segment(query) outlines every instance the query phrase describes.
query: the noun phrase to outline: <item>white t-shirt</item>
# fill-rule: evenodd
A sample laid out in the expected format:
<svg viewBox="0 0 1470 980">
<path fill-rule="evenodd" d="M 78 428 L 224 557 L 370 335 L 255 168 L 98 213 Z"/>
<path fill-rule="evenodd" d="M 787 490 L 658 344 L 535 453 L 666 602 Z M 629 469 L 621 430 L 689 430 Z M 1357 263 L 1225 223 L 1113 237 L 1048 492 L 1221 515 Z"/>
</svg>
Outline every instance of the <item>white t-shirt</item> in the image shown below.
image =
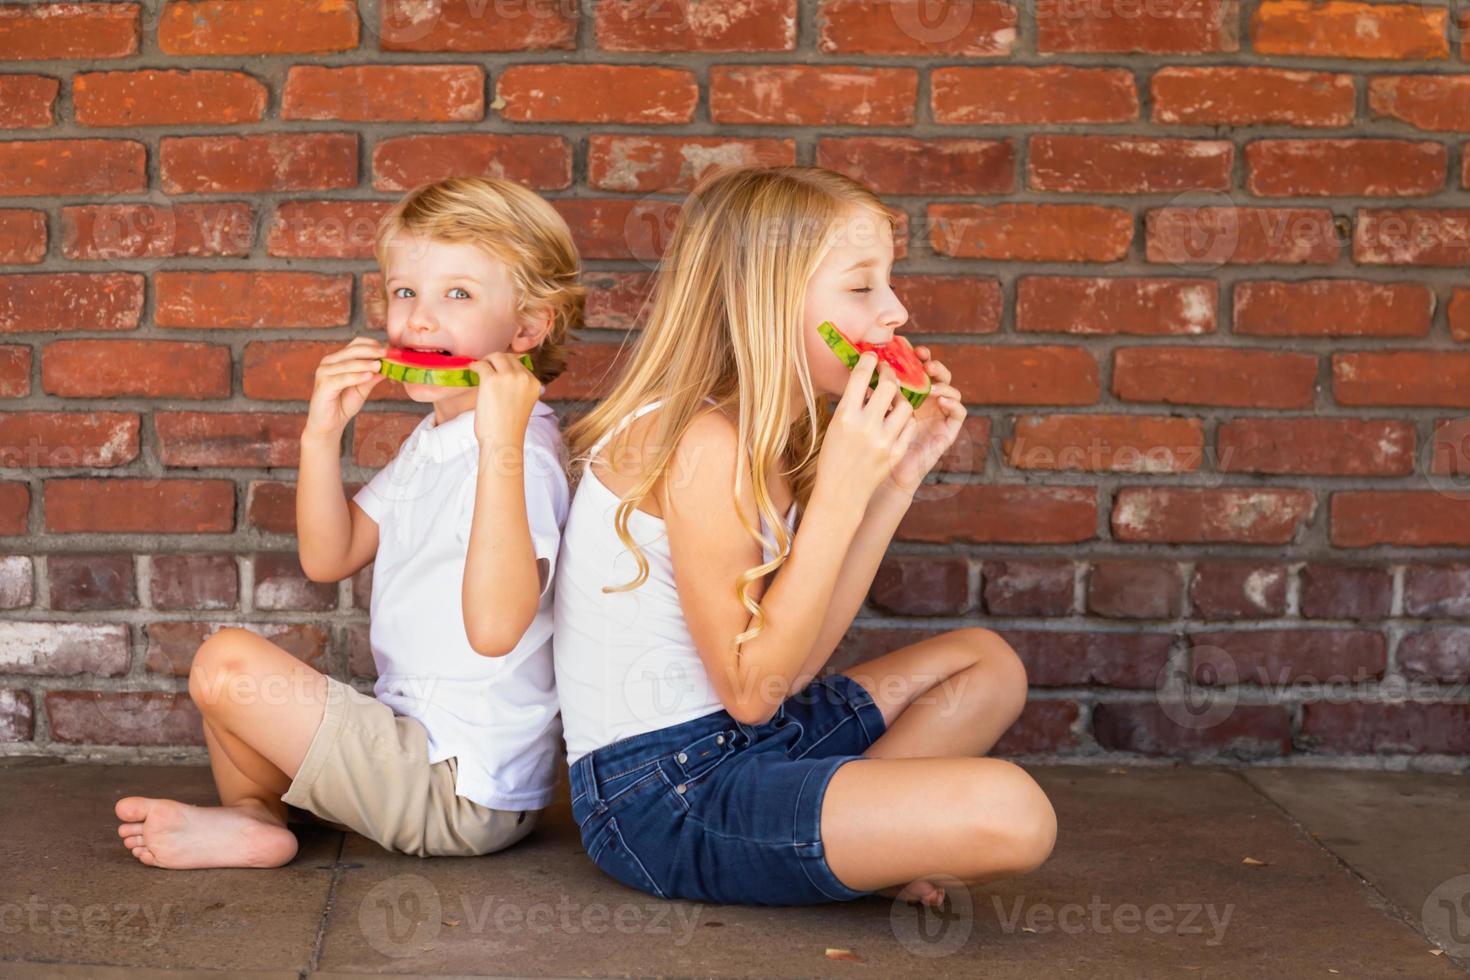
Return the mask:
<svg viewBox="0 0 1470 980">
<path fill-rule="evenodd" d="M 430 764 L 452 756 L 458 758 L 457 795 L 495 809 L 537 809 L 549 804 L 554 794 L 560 723 L 552 657 L 552 578 L 570 499 L 560 432 L 553 409 L 538 401 L 527 426 L 523 467 L 528 522 L 536 556 L 551 563 L 535 618 L 514 649 L 503 657 L 480 656 L 469 643 L 462 608 L 462 585 L 480 465 L 472 408 L 439 426 L 430 412 L 412 432 L 396 455 L 353 499 L 379 525 L 370 610 L 370 645 L 379 676 L 373 694 L 396 712 L 422 722 L 429 736 Z"/>
</svg>

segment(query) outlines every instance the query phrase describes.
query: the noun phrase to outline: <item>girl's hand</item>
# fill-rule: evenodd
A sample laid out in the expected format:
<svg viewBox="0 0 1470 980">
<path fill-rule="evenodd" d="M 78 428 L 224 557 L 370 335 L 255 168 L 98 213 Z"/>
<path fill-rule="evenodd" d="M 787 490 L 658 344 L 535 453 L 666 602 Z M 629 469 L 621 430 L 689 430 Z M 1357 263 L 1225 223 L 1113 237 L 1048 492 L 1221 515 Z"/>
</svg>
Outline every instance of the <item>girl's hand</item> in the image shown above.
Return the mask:
<svg viewBox="0 0 1470 980">
<path fill-rule="evenodd" d="M 869 500 L 888 476 L 895 464 L 907 454 L 918 429 L 912 406 L 901 394 L 892 367 L 880 365 L 875 354 L 867 352 L 862 354 L 852 372 L 826 431 L 819 456 L 816 481 L 817 487 L 837 493 L 866 507 Z M 879 369 L 879 382 L 870 395 L 868 387 L 876 365 Z"/>
<path fill-rule="evenodd" d="M 924 364 L 931 379 L 930 395 L 915 413 L 917 433 L 907 451 L 887 475 L 887 488 L 910 495 L 916 492 L 925 477 L 954 442 L 962 427 L 967 414 L 956 389 L 950 385 L 951 373 L 942 363 L 932 359 L 929 348 L 920 345 L 915 352 Z"/>
<path fill-rule="evenodd" d="M 542 390 L 538 378 L 520 362 L 517 355 L 509 352 L 495 352 L 466 366 L 480 375 L 475 412 L 475 436 L 482 447 L 488 444 L 522 446 L 528 421 Z"/>
<path fill-rule="evenodd" d="M 318 366 L 303 434 L 331 438 L 340 436 L 347 424 L 361 410 L 371 390 L 386 377 L 379 373 L 380 359 L 387 351 L 380 341 L 369 337 L 356 337 L 345 347 L 324 356 Z"/>
</svg>

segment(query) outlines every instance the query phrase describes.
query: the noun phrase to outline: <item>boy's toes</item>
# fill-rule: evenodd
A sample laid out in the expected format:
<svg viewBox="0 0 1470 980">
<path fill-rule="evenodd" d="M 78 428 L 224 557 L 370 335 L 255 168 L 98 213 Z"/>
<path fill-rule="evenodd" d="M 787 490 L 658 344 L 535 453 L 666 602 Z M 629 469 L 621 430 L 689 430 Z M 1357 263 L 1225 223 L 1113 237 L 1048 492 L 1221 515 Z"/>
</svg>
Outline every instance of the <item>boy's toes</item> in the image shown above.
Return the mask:
<svg viewBox="0 0 1470 980">
<path fill-rule="evenodd" d="M 132 848 L 132 855 L 145 865 L 155 866 L 157 861 L 151 850 L 145 846 L 138 845 Z"/>
<path fill-rule="evenodd" d="M 146 818 L 152 801 L 148 797 L 124 797 L 115 803 L 115 814 L 119 820 L 125 823 L 142 823 Z"/>
<path fill-rule="evenodd" d="M 118 832 L 120 837 L 126 838 L 141 834 L 143 830 L 144 824 L 140 823 L 124 823 L 119 825 Z"/>
<path fill-rule="evenodd" d="M 144 840 L 141 835 L 134 835 L 124 839 L 124 845 L 131 849 L 143 846 Z"/>
</svg>

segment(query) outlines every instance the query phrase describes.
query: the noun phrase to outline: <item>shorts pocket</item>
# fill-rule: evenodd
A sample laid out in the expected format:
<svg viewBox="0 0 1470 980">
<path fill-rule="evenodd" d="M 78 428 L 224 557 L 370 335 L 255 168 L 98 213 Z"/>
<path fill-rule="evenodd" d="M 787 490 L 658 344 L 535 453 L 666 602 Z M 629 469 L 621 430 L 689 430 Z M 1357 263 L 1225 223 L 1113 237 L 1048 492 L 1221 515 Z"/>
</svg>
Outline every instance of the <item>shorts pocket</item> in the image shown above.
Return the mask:
<svg viewBox="0 0 1470 980">
<path fill-rule="evenodd" d="M 657 885 L 642 862 L 628 846 L 614 817 L 609 817 L 603 828 L 595 834 L 587 849 L 590 859 L 603 871 L 623 884 L 660 898 L 668 897 Z"/>
</svg>

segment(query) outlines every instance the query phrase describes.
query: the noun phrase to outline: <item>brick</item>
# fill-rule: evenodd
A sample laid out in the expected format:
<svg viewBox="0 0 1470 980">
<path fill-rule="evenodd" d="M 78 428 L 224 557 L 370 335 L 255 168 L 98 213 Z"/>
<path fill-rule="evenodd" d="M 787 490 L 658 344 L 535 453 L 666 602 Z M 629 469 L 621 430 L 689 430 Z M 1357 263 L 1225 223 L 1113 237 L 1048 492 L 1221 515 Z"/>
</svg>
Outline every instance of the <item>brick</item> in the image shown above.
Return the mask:
<svg viewBox="0 0 1470 980">
<path fill-rule="evenodd" d="M 1015 148 L 1009 141 L 892 137 L 820 138 L 816 151 L 816 165 L 847 174 L 880 194 L 942 196 L 1001 194 L 1015 190 Z"/>
<path fill-rule="evenodd" d="M 1229 190 L 1235 146 L 1227 141 L 1188 140 L 1065 134 L 1031 136 L 1029 150 L 1029 185 L 1032 189 L 1076 193 L 1160 193 L 1193 190 Z"/>
<path fill-rule="evenodd" d="M 352 275 L 279 271 L 223 271 L 215 272 L 162 270 L 155 274 L 155 322 L 161 327 L 234 329 L 345 326 L 351 318 Z"/>
<path fill-rule="evenodd" d="M 789 139 L 730 139 L 718 137 L 679 137 L 594 134 L 588 138 L 588 185 L 597 189 L 622 192 L 667 193 L 688 192 L 703 177 L 719 169 L 747 166 L 779 166 L 795 164 L 795 143 Z"/>
<path fill-rule="evenodd" d="M 139 455 L 139 417 L 136 413 L 96 411 L 90 412 L 15 411 L 0 415 L 0 466 L 20 468 L 55 467 L 110 467 L 123 465 Z"/>
<path fill-rule="evenodd" d="M 324 583 L 310 581 L 302 570 L 295 551 L 287 552 L 257 552 L 253 557 L 254 573 L 254 607 L 259 610 L 290 610 L 327 611 L 337 608 L 337 582 Z"/>
<path fill-rule="evenodd" d="M 237 413 L 159 412 L 154 415 L 154 423 L 158 436 L 159 459 L 165 466 L 188 467 L 296 467 L 299 463 L 299 442 L 306 416 L 292 413 Z"/>
<path fill-rule="evenodd" d="M 1386 568 L 1368 565 L 1355 565 L 1337 562 L 1307 563 L 1302 569 L 1300 585 L 1300 612 L 1303 617 L 1313 619 L 1340 619 L 1367 620 L 1386 618 L 1391 612 L 1393 582 L 1391 572 Z"/>
<path fill-rule="evenodd" d="M 1177 564 L 1167 561 L 1100 561 L 1093 564 L 1087 577 L 1087 612 L 1109 618 L 1150 619 L 1168 619 L 1177 617 L 1182 609 L 1182 590 Z"/>
<path fill-rule="evenodd" d="M 1470 209 L 1452 210 L 1412 209 L 1369 209 L 1359 210 L 1353 241 L 1353 257 L 1358 263 L 1429 266 L 1462 267 L 1470 266 Z"/>
<path fill-rule="evenodd" d="M 677 203 L 653 200 L 561 198 L 551 203 L 568 224 L 581 259 L 639 259 L 652 268 L 658 261 L 671 240 L 680 209 Z"/>
<path fill-rule="evenodd" d="M 472 52 L 512 52 L 575 48 L 579 6 L 560 0 L 526 0 L 522 3 L 498 4 L 474 0 L 439 0 L 428 6 L 417 0 L 385 0 L 380 6 L 380 18 L 377 28 L 381 49 L 387 51 Z"/>
<path fill-rule="evenodd" d="M 1470 565 L 1455 563 L 1440 564 L 1410 564 L 1405 571 L 1403 593 L 1404 613 L 1409 616 L 1428 618 L 1470 618 Z"/>
<path fill-rule="evenodd" d="M 755 0 L 742 4 L 711 4 L 690 0 L 628 0 L 624 2 L 595 4 L 595 35 L 597 47 L 610 51 L 694 51 L 698 52 L 753 51 L 786 51 L 795 49 L 797 17 L 796 0 Z"/>
<path fill-rule="evenodd" d="M 531 134 L 506 135 L 482 133 L 407 136 L 384 139 L 374 149 L 372 158 L 373 186 L 376 190 L 393 191 L 409 190 L 423 183 L 459 176 L 484 176 L 512 180 L 540 190 L 567 188 L 571 182 L 571 152 L 567 141 L 560 136 Z"/>
<path fill-rule="evenodd" d="M 11 621 L 0 623 L 0 669 L 6 673 L 54 676 L 120 676 L 127 672 L 130 656 L 129 629 L 125 624 Z"/>
<path fill-rule="evenodd" d="M 0 742 L 19 742 L 31 740 L 34 736 L 34 709 L 30 693 L 22 690 L 5 688 L 0 690 Z"/>
<path fill-rule="evenodd" d="M 1050 699 L 1046 701 L 1031 701 L 1025 705 L 1019 718 L 1001 737 L 992 748 L 989 754 L 994 757 L 1010 757 L 1029 754 L 1054 754 L 1075 752 L 1080 744 L 1074 729 L 1080 716 L 1080 707 L 1076 701 Z"/>
<path fill-rule="evenodd" d="M 0 536 L 12 536 L 26 533 L 30 503 L 30 489 L 25 483 L 11 482 L 0 482 Z"/>
<path fill-rule="evenodd" d="M 1218 469 L 1223 472 L 1341 476 L 1407 476 L 1415 470 L 1416 438 L 1413 423 L 1395 420 L 1332 418 L 1239 418 L 1222 421 L 1217 431 Z"/>
<path fill-rule="evenodd" d="M 138 603 L 132 554 L 105 555 L 53 554 L 46 560 L 50 589 L 50 607 L 55 610 L 73 611 L 136 608 Z"/>
<path fill-rule="evenodd" d="M 48 127 L 54 124 L 54 106 L 61 86 L 58 79 L 39 75 L 5 74 L 0 76 L 0 129 L 23 129 Z M 0 37 L 3 37 L 3 27 L 0 27 Z"/>
<path fill-rule="evenodd" d="M 1180 473 L 1198 471 L 1203 457 L 1203 429 L 1200 419 L 1128 415 L 1059 414 L 1020 416 L 1015 422 L 1015 437 L 1002 443 L 1007 465 L 1024 470 L 1149 473 Z"/>
<path fill-rule="evenodd" d="M 152 556 L 148 591 L 152 608 L 160 610 L 208 610 L 237 608 L 239 584 L 236 561 L 232 555 L 197 554 L 169 554 Z"/>
<path fill-rule="evenodd" d="M 1242 761 L 1286 756 L 1291 752 L 1292 744 L 1290 708 L 1279 705 L 1233 704 L 1216 721 L 1213 710 L 1225 707 L 1218 703 L 1210 707 L 1210 714 L 1200 715 L 1201 705 L 1192 703 L 1104 702 L 1096 705 L 1093 712 L 1093 731 L 1098 744 L 1106 750 L 1133 752 L 1151 756 L 1173 756 L 1216 755 Z"/>
<path fill-rule="evenodd" d="M 0 555 L 0 609 L 12 609 L 28 607 L 34 603 L 35 595 L 33 561 L 29 556 L 19 555 Z"/>
<path fill-rule="evenodd" d="M 1470 406 L 1470 351 L 1420 351 L 1398 350 L 1334 354 L 1332 359 L 1333 393 L 1336 400 L 1343 405 L 1436 406 L 1457 407 Z"/>
<path fill-rule="evenodd" d="M 712 121 L 724 125 L 871 126 L 908 126 L 914 122 L 919 79 L 915 69 L 821 65 L 722 65 L 709 68 L 709 110 Z"/>
<path fill-rule="evenodd" d="M 370 562 L 353 575 L 351 581 L 351 587 L 354 609 L 369 610 L 371 606 L 371 598 L 374 563 Z"/>
<path fill-rule="evenodd" d="M 1357 685 L 1382 678 L 1387 665 L 1387 643 L 1383 633 L 1373 630 L 1323 629 L 1257 629 L 1196 633 L 1189 637 L 1193 681 L 1199 684 L 1252 684 L 1276 690 L 1289 684 Z"/>
<path fill-rule="evenodd" d="M 349 675 L 354 678 L 362 678 L 374 681 L 377 677 L 376 666 L 371 652 L 369 627 L 365 624 L 352 624 L 347 627 L 347 662 Z"/>
<path fill-rule="evenodd" d="M 299 65 L 289 68 L 282 97 L 281 118 L 309 120 L 449 122 L 481 120 L 485 111 L 485 71 L 477 65 L 359 65 L 340 67 Z"/>
<path fill-rule="evenodd" d="M 105 479 L 69 478 L 46 480 L 43 497 L 46 531 L 65 533 L 192 533 L 227 532 L 234 530 L 234 484 L 231 480 L 211 479 L 110 478 Z"/>
<path fill-rule="evenodd" d="M 155 746 L 203 745 L 202 719 L 187 693 L 159 692 L 112 692 L 73 690 L 47 691 L 43 696 L 45 709 L 50 721 L 52 741 L 62 743 Z"/>
<path fill-rule="evenodd" d="M 1285 544 L 1292 543 L 1316 513 L 1316 498 L 1311 491 L 1286 488 L 1253 488 L 1123 487 L 1116 493 L 1111 521 L 1114 538 L 1122 542 Z"/>
<path fill-rule="evenodd" d="M 926 616 L 947 616 L 962 615 L 971 611 L 975 604 L 969 593 L 969 564 L 962 558 L 949 559 L 914 556 L 890 556 L 883 561 L 876 572 L 869 594 L 869 601 L 878 608 L 897 615 Z"/>
<path fill-rule="evenodd" d="M 126 57 L 139 51 L 140 19 L 141 5 L 136 3 L 36 3 L 0 5 L 0 60 L 97 59 Z"/>
<path fill-rule="evenodd" d="M 1126 689 L 1154 689 L 1159 672 L 1166 666 L 1173 637 L 1166 633 L 1113 633 L 1097 631 L 1005 630 L 1001 634 L 1011 645 L 1026 667 L 1028 683 L 1033 687 L 1062 687 L 1096 685 Z"/>
<path fill-rule="evenodd" d="M 1074 565 L 1070 560 L 1018 559 L 1014 560 L 986 560 L 982 565 L 984 606 L 987 613 L 994 616 L 1045 617 L 1071 616 L 1076 610 L 1074 599 Z"/>
<path fill-rule="evenodd" d="M 596 400 L 605 398 L 625 365 L 628 351 L 615 344 L 587 342 L 567 345 L 568 363 L 566 371 L 546 387 L 544 398 L 548 400 Z"/>
<path fill-rule="evenodd" d="M 1307 0 L 1264 0 L 1253 13 L 1250 28 L 1252 47 L 1255 54 L 1343 59 L 1424 60 L 1445 59 L 1449 55 L 1446 37 L 1448 9 L 1419 3 L 1371 3 L 1330 0 L 1324 3 Z"/>
<path fill-rule="evenodd" d="M 67 340 L 50 343 L 42 351 L 42 388 L 46 393 L 66 397 L 97 398 L 120 397 L 164 398 L 227 398 L 231 389 L 231 364 L 229 348 L 218 345 L 178 341 Z"/>
<path fill-rule="evenodd" d="M 1169 207 L 1149 210 L 1145 216 L 1147 261 L 1179 265 L 1264 264 L 1333 264 L 1342 253 L 1342 243 L 1331 210 L 1301 208 L 1256 208 L 1208 206 L 1204 207 Z"/>
<path fill-rule="evenodd" d="M 1373 117 L 1399 120 L 1421 130 L 1437 132 L 1470 132 L 1470 75 L 1390 75 L 1368 79 L 1369 110 Z"/>
<path fill-rule="evenodd" d="M 940 473 L 984 473 L 989 449 L 991 428 L 990 419 L 979 416 L 970 416 L 965 419 L 955 440 L 940 458 L 934 469 Z M 931 487 L 923 493 L 935 492 Z"/>
<path fill-rule="evenodd" d="M 1448 149 L 1441 143 L 1382 139 L 1294 140 L 1257 140 L 1246 145 L 1247 189 L 1254 195 L 1265 197 L 1331 196 L 1348 197 L 1418 196 L 1433 194 L 1445 186 L 1448 166 Z"/>
<path fill-rule="evenodd" d="M 26 209 L 0 209 L 0 264 L 34 264 L 42 261 L 46 251 L 48 238 L 45 212 Z"/>
<path fill-rule="evenodd" d="M 1435 304 L 1434 292 L 1425 284 L 1409 282 L 1389 283 L 1341 279 L 1314 279 L 1288 281 L 1249 281 L 1236 283 L 1234 296 L 1235 334 L 1270 336 L 1313 336 L 1428 337 Z"/>
<path fill-rule="evenodd" d="M 1397 545 L 1409 547 L 1462 546 L 1470 545 L 1470 501 L 1455 498 L 1436 491 L 1340 491 L 1332 494 L 1330 509 L 1331 544 L 1340 548 L 1356 548 L 1380 545 Z"/>
<path fill-rule="evenodd" d="M 364 412 L 355 417 L 353 427 L 351 460 L 358 466 L 375 469 L 385 466 L 396 454 L 407 437 L 423 419 L 422 413 Z"/>
<path fill-rule="evenodd" d="M 1428 473 L 1432 475 L 1463 475 L 1470 471 L 1470 418 L 1438 419 L 1433 424 L 1429 449 L 1429 464 Z"/>
<path fill-rule="evenodd" d="M 0 142 L 0 197 L 102 195 L 143 191 L 147 185 L 144 144 L 130 140 L 77 139 L 49 139 Z"/>
<path fill-rule="evenodd" d="M 1401 671 L 1408 679 L 1427 679 L 1460 684 L 1470 681 L 1470 630 L 1465 627 L 1439 627 L 1403 636 L 1398 648 L 1397 659 Z"/>
<path fill-rule="evenodd" d="M 248 256 L 253 243 L 255 215 L 251 205 L 241 202 L 199 202 L 163 206 L 148 204 L 79 205 L 62 208 L 62 253 L 69 258 L 88 260 L 200 256 Z"/>
<path fill-rule="evenodd" d="M 1101 394 L 1097 361 L 1089 351 L 1075 347 L 1033 345 L 1010 346 L 946 345 L 934 348 L 934 356 L 950 368 L 962 400 L 968 404 L 1045 405 L 1089 405 L 1095 403 Z"/>
<path fill-rule="evenodd" d="M 951 484 L 952 492 L 935 499 L 915 499 L 896 532 L 899 540 L 932 543 L 997 543 L 1022 544 L 1072 543 L 1090 540 L 1096 536 L 1097 502 L 1094 488 L 1070 486 Z"/>
<path fill-rule="evenodd" d="M 1126 122 L 1138 119 L 1140 104 L 1133 72 L 1121 68 L 1041 67 L 1004 66 L 984 67 L 964 66 L 936 68 L 931 72 L 931 107 L 935 121 L 942 124 L 985 125 L 1019 125 Z"/>
<path fill-rule="evenodd" d="M 72 95 L 76 120 L 81 126 L 112 127 L 207 125 L 214 126 L 261 121 L 267 102 L 267 87 L 244 72 L 212 70 L 150 70 L 77 73 L 72 80 Z"/>
<path fill-rule="evenodd" d="M 11 345 L 0 345 L 0 398 L 17 398 L 26 396 L 30 391 L 30 379 L 32 355 L 31 348 L 27 346 Z"/>
<path fill-rule="evenodd" d="M 340 341 L 258 341 L 246 343 L 243 355 L 243 392 L 249 398 L 271 401 L 309 401 L 314 385 L 315 372 L 323 356 L 343 347 Z M 391 381 L 380 385 L 369 394 L 369 402 L 410 400 L 399 382 Z"/>
<path fill-rule="evenodd" d="M 357 185 L 358 141 L 355 132 L 312 133 L 293 132 L 243 136 L 164 137 L 160 144 L 161 185 L 167 194 L 198 193 L 260 193 L 351 188 Z"/>
<path fill-rule="evenodd" d="M 145 277 L 137 273 L 115 272 L 111 273 L 47 273 L 0 275 L 0 333 L 45 333 L 82 330 L 103 331 L 124 331 L 136 329 L 140 323 L 144 294 Z"/>
<path fill-rule="evenodd" d="M 1308 702 L 1303 707 L 1300 733 L 1302 748 L 1309 752 L 1374 755 L 1439 753 L 1463 755 L 1470 752 L 1470 704 L 1436 701 L 1384 702 Z"/>
<path fill-rule="evenodd" d="M 818 47 L 822 52 L 846 54 L 919 55 L 930 57 L 999 57 L 1011 54 L 1017 39 L 1017 8 L 1001 0 L 955 0 L 936 9 L 922 0 L 823 0 L 817 12 Z"/>
<path fill-rule="evenodd" d="M 1017 281 L 1016 308 L 1016 329 L 1021 332 L 1042 332 L 1082 334 L 1193 335 L 1215 332 L 1217 323 L 1218 285 L 1213 279 L 1160 279 L 1095 277 L 1024 276 Z"/>
<path fill-rule="evenodd" d="M 1168 124 L 1230 126 L 1281 125 L 1305 128 L 1349 126 L 1355 120 L 1356 88 L 1351 75 L 1326 72 L 1300 71 L 1261 67 L 1212 67 L 1166 66 L 1153 73 L 1150 80 L 1154 122 Z"/>
<path fill-rule="evenodd" d="M 902 329 L 906 333 L 947 333 L 988 334 L 1000 331 L 1003 314 L 1003 296 L 1000 282 L 990 277 L 917 274 L 903 274 L 893 276 L 893 288 L 908 311 L 909 319 Z"/>
<path fill-rule="evenodd" d="M 246 508 L 248 525 L 265 532 L 294 535 L 296 531 L 295 516 L 295 485 L 268 481 L 252 481 L 248 487 Z"/>
<path fill-rule="evenodd" d="M 324 201 L 282 201 L 278 204 L 267 231 L 267 254 L 278 257 L 365 259 L 374 258 L 373 245 L 380 220 L 393 204 L 385 201 Z"/>
<path fill-rule="evenodd" d="M 1144 4 L 1131 0 L 1092 0 L 1086 3 L 1050 2 L 1036 6 L 1036 43 L 1038 52 L 1197 54 L 1238 51 L 1239 0 L 1157 0 Z"/>
<path fill-rule="evenodd" d="M 1313 404 L 1318 360 L 1314 355 L 1228 348 L 1150 346 L 1114 350 L 1113 394 L 1123 401 L 1273 408 L 1309 408 Z"/>
<path fill-rule="evenodd" d="M 326 656 L 329 636 L 326 629 L 316 625 L 288 623 L 230 623 L 168 621 L 151 623 L 145 627 L 148 643 L 145 665 L 150 673 L 187 678 L 197 651 L 209 637 L 225 628 L 245 629 L 267 639 L 298 659 L 321 672 L 327 672 Z"/>
<path fill-rule="evenodd" d="M 1221 620 L 1280 617 L 1286 613 L 1287 570 L 1284 565 L 1243 562 L 1201 562 L 1196 565 L 1190 580 L 1189 592 L 1194 616 L 1205 620 Z"/>
<path fill-rule="evenodd" d="M 249 4 L 228 0 L 168 0 L 161 13 L 158 28 L 158 46 L 164 54 L 176 56 L 265 55 L 343 51 L 357 48 L 359 38 L 357 8 L 351 0 L 316 0 L 308 5 L 291 0 L 257 0 Z"/>
<path fill-rule="evenodd" d="M 1470 289 L 1456 288 L 1452 291 L 1447 313 L 1452 339 L 1458 342 L 1470 341 Z"/>
<path fill-rule="evenodd" d="M 1126 257 L 1133 235 L 1133 220 L 1125 209 L 1092 205 L 1014 204 L 983 206 L 964 204 L 930 204 L 927 210 L 931 244 L 936 252 L 953 257 L 1026 262 L 1112 262 Z"/>
<path fill-rule="evenodd" d="M 496 100 L 502 117 L 515 121 L 588 123 L 673 124 L 691 121 L 700 91 L 693 72 L 684 69 L 620 65 L 566 64 L 562 65 L 511 65 L 503 70 L 496 84 Z"/>
</svg>

